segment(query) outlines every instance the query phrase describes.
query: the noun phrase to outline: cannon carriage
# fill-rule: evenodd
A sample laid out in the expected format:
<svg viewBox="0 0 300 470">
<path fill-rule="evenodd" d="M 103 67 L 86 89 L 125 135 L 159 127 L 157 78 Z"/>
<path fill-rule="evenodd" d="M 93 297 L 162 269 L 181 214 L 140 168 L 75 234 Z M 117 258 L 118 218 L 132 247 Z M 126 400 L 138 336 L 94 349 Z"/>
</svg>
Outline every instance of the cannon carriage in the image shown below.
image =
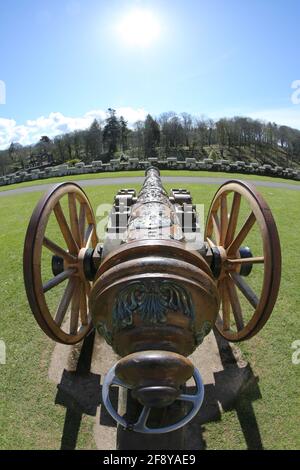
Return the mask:
<svg viewBox="0 0 300 470">
<path fill-rule="evenodd" d="M 280 244 L 275 222 L 268 205 L 252 185 L 241 181 L 228 181 L 217 191 L 209 209 L 205 228 L 201 223 L 190 193 L 183 189 L 172 189 L 168 195 L 162 184 L 158 168 L 151 167 L 146 172 L 144 183 L 139 193 L 129 189 L 120 190 L 116 196 L 109 217 L 104 239 L 99 242 L 94 212 L 84 191 L 75 183 L 64 183 L 54 186 L 40 201 L 33 212 L 26 235 L 24 250 L 24 280 L 30 307 L 40 327 L 54 341 L 70 345 L 81 342 L 94 327 L 121 359 L 107 372 L 102 389 L 102 401 L 110 414 L 123 428 L 146 434 L 161 434 L 181 428 L 197 414 L 203 402 L 204 388 L 200 373 L 189 357 L 214 327 L 223 337 L 232 342 L 243 341 L 257 334 L 267 321 L 274 307 L 279 289 L 281 266 Z M 111 406 L 110 391 L 113 386 L 123 388 L 139 406 L 140 412 L 133 422 Z M 151 427 L 151 413 L 158 409 L 171 409 L 174 402 L 187 403 L 186 412 L 172 424 Z M 195 393 L 186 393 L 185 384 L 192 378 L 195 383 Z"/>
</svg>

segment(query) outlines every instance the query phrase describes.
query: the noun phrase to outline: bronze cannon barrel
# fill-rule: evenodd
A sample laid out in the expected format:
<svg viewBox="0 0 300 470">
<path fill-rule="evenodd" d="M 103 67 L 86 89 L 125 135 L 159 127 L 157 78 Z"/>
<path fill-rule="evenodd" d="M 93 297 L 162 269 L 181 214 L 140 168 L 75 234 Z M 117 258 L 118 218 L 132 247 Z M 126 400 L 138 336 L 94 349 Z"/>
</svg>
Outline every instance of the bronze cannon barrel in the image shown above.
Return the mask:
<svg viewBox="0 0 300 470">
<path fill-rule="evenodd" d="M 209 332 L 214 324 L 219 308 L 219 297 L 213 276 L 207 263 L 197 251 L 188 249 L 176 206 L 163 187 L 158 169 L 150 168 L 146 173 L 145 181 L 137 197 L 131 192 L 120 196 L 111 215 L 121 212 L 128 214 L 127 226 L 123 234 L 121 244 L 105 255 L 98 270 L 89 301 L 90 311 L 96 328 L 118 355 L 124 358 L 118 367 L 117 372 L 122 379 L 141 392 L 136 394 L 141 400 L 164 404 L 167 400 L 166 392 L 172 402 L 180 386 L 193 374 L 193 365 L 185 358 L 191 354 Z M 163 393 L 158 393 L 156 387 L 162 387 Z M 157 399 L 157 393 L 161 400 Z"/>
<path fill-rule="evenodd" d="M 177 214 L 174 206 L 170 201 L 167 193 L 163 187 L 158 168 L 151 168 L 147 171 L 145 180 L 129 218 L 127 232 L 127 242 L 141 239 L 162 240 L 183 240 L 183 231 Z"/>
</svg>

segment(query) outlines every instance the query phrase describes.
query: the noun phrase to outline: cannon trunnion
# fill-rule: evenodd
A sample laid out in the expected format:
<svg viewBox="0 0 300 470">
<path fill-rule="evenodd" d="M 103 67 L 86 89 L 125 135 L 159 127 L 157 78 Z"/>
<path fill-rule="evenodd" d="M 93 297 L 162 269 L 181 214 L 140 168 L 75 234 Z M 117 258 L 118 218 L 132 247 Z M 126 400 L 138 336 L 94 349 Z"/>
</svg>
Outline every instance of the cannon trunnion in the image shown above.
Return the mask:
<svg viewBox="0 0 300 470">
<path fill-rule="evenodd" d="M 201 226 L 189 191 L 174 188 L 168 195 L 162 185 L 158 169 L 151 167 L 146 172 L 145 181 L 138 196 L 134 190 L 120 190 L 114 201 L 103 242 L 98 241 L 94 214 L 85 193 L 76 184 L 64 183 L 51 189 L 38 204 L 32 216 L 26 235 L 24 251 L 24 276 L 27 295 L 33 314 L 41 327 L 49 337 L 62 343 L 73 344 L 82 340 L 93 326 L 121 358 L 107 374 L 103 386 L 103 402 L 112 416 L 123 426 L 144 433 L 159 433 L 171 431 L 184 425 L 198 412 L 203 400 L 204 388 L 200 374 L 188 358 L 214 326 L 230 341 L 242 341 L 256 334 L 266 322 L 273 309 L 279 288 L 281 264 L 278 234 L 270 209 L 254 187 L 244 182 L 230 181 L 222 186 L 216 194 L 210 208 L 205 229 Z M 141 414 L 135 423 L 129 423 L 111 405 L 109 393 L 111 385 L 124 386 L 143 407 Z M 146 426 L 152 407 L 161 408 L 171 405 L 175 400 L 188 401 L 192 406 L 190 411 L 175 424 L 154 429 Z M 262 272 L 260 289 L 258 295 L 245 279 L 252 276 L 256 265 Z M 49 292 L 63 285 L 62 296 L 57 306 L 48 297 Z M 44 250 L 47 252 L 53 278 L 43 281 L 45 259 Z M 192 376 L 197 387 L 194 395 L 184 394 L 184 386 Z M 255 226 L 258 232 L 251 248 L 244 243 Z M 53 241 L 56 223 L 60 230 L 60 241 Z M 244 200 L 247 210 L 241 208 Z"/>
</svg>

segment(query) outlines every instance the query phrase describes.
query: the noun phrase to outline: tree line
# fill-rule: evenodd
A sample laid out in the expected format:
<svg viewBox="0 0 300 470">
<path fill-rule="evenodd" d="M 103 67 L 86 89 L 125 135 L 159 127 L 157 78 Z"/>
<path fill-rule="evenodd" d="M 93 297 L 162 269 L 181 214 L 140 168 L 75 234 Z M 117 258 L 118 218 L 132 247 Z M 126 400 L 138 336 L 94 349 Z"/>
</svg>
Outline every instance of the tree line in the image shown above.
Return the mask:
<svg viewBox="0 0 300 470">
<path fill-rule="evenodd" d="M 50 164 L 81 161 L 88 163 L 98 159 L 108 163 L 112 158 L 121 158 L 125 155 L 146 159 L 152 157 L 158 157 L 162 159 L 168 156 L 193 156 L 199 159 L 209 155 L 208 149 L 218 146 L 221 157 L 228 150 L 234 149 L 236 157 L 243 158 L 243 149 L 248 149 L 253 159 L 258 158 L 266 149 L 273 150 L 276 159 L 276 154 L 279 150 L 285 154 L 287 159 L 287 164 L 300 164 L 300 131 L 289 127 L 244 117 L 223 118 L 216 121 L 205 117 L 195 117 L 187 113 L 164 112 L 156 118 L 148 114 L 144 121 L 137 121 L 132 128 L 128 128 L 128 122 L 122 117 L 118 117 L 114 109 L 109 108 L 107 112 L 107 118 L 103 121 L 95 119 L 89 128 L 85 130 L 79 130 L 61 135 L 51 139 L 46 136 L 42 136 L 39 142 L 30 146 L 23 146 L 13 141 L 8 149 L 0 152 L 0 172 L 3 174 L 33 165 L 37 166 L 44 161 Z"/>
</svg>

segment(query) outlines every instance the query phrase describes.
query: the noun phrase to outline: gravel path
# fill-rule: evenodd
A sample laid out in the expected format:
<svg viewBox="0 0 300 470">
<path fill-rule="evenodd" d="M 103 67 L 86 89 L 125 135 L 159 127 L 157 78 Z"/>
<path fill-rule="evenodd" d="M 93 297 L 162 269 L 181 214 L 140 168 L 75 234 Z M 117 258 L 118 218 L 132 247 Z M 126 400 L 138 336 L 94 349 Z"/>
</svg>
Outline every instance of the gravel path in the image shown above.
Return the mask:
<svg viewBox="0 0 300 470">
<path fill-rule="evenodd" d="M 121 177 L 117 178 L 102 178 L 82 180 L 78 180 L 78 184 L 83 187 L 94 186 L 105 186 L 116 185 L 121 187 L 125 185 L 130 186 L 130 184 L 140 184 L 144 182 L 144 177 Z M 226 181 L 230 180 L 230 176 L 227 178 L 199 177 L 184 177 L 164 176 L 162 179 L 164 183 L 173 183 L 178 185 L 176 186 L 181 186 L 185 184 L 209 184 L 220 185 Z M 41 191 L 45 191 L 54 184 L 52 183 L 31 186 L 18 188 L 17 188 L 0 192 L 0 197 Z M 300 184 L 298 185 L 273 181 L 264 181 L 248 180 L 246 178 L 240 177 L 241 180 L 252 182 L 256 186 L 260 186 L 274 188 L 279 188 L 297 191 L 300 191 Z"/>
</svg>

